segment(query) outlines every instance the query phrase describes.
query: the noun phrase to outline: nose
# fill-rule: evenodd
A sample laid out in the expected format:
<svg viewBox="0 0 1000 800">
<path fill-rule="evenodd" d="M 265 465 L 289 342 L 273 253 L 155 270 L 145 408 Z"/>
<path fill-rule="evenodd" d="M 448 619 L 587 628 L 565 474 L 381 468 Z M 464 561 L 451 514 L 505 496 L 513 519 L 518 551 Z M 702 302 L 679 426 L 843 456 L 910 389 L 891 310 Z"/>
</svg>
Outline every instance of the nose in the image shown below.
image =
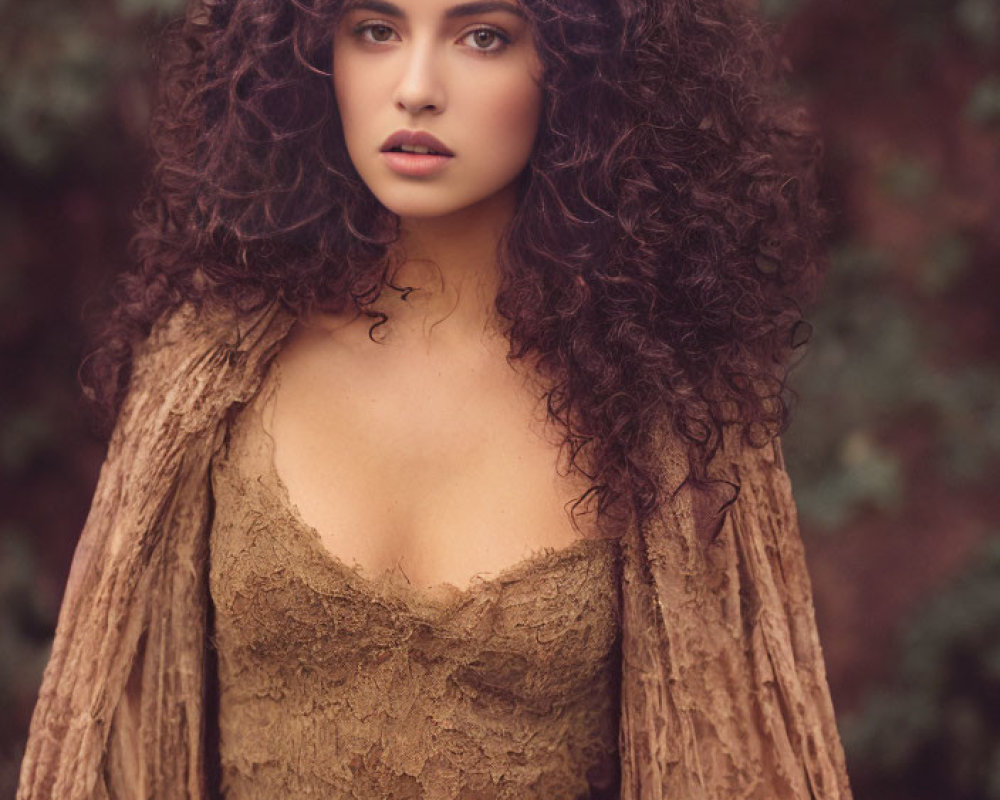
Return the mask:
<svg viewBox="0 0 1000 800">
<path fill-rule="evenodd" d="M 405 56 L 403 71 L 394 94 L 394 101 L 397 107 L 411 114 L 416 114 L 428 108 L 437 113 L 443 111 L 445 103 L 444 85 L 441 79 L 441 72 L 436 63 L 435 55 L 429 42 L 422 44 L 415 42 Z"/>
</svg>

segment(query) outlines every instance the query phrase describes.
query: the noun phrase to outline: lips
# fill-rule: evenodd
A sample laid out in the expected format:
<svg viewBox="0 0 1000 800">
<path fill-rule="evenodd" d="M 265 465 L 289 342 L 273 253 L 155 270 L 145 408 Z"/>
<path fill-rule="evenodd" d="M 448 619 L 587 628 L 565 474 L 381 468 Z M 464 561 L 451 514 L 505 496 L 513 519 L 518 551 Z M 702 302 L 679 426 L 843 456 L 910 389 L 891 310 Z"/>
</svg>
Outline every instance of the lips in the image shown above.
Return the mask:
<svg viewBox="0 0 1000 800">
<path fill-rule="evenodd" d="M 451 156 L 455 155 L 442 142 L 427 132 L 419 131 L 398 130 L 386 139 L 382 144 L 381 151 L 384 152 L 399 148 L 403 145 L 409 145 L 427 147 L 434 155 Z"/>
</svg>

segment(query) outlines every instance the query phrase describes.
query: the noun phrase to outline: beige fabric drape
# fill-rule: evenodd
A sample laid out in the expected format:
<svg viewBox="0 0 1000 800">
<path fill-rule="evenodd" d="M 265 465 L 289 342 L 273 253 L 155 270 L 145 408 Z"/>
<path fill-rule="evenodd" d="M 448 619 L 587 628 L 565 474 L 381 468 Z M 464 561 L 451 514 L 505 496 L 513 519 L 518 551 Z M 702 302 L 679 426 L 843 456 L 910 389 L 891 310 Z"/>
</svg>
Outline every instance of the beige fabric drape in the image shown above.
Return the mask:
<svg viewBox="0 0 1000 800">
<path fill-rule="evenodd" d="M 252 316 L 186 306 L 159 323 L 137 354 L 131 388 L 114 432 L 89 515 L 76 550 L 21 769 L 17 800 L 114 800 L 140 798 L 199 800 L 207 797 L 204 702 L 208 532 L 211 510 L 209 463 L 224 434 L 226 416 L 252 397 L 294 320 L 275 304 Z M 734 437 L 716 460 L 715 473 L 741 485 L 739 496 L 722 517 L 685 486 L 644 531 L 632 526 L 623 542 L 623 675 L 620 744 L 623 800 L 851 799 L 814 619 L 811 590 L 789 485 L 778 444 L 760 450 L 738 448 Z M 686 471 L 678 450 L 665 440 L 661 448 L 665 485 L 680 486 Z"/>
</svg>

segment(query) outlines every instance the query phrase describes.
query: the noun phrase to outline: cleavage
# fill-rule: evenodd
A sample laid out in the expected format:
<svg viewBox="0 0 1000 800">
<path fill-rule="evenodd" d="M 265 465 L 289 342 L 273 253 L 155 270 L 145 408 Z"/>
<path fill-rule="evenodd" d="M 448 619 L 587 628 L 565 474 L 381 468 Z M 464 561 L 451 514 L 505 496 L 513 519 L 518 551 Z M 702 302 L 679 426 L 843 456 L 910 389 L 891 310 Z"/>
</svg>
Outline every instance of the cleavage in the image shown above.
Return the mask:
<svg viewBox="0 0 1000 800">
<path fill-rule="evenodd" d="M 296 471 L 292 460 L 291 480 L 284 479 L 281 446 L 272 435 L 276 380 L 263 387 L 260 395 L 243 413 L 250 418 L 244 432 L 251 444 L 260 441 L 261 469 L 270 473 L 276 487 L 300 524 L 311 531 L 317 545 L 332 559 L 348 569 L 352 563 L 369 579 L 391 573 L 408 584 L 448 596 L 467 589 L 482 576 L 497 575 L 552 551 L 568 547 L 590 532 L 587 528 L 574 529 L 562 503 L 572 499 L 558 483 L 554 464 L 539 463 L 537 451 L 532 462 L 518 469 L 517 458 L 495 459 L 486 447 L 486 458 L 478 461 L 471 452 L 464 455 L 470 469 L 447 478 L 432 471 L 435 464 L 375 470 L 363 468 L 365 448 L 345 447 L 353 456 L 326 462 L 334 468 L 321 475 Z M 524 491 L 549 479 L 542 491 Z M 345 465 L 361 462 L 354 470 Z"/>
</svg>

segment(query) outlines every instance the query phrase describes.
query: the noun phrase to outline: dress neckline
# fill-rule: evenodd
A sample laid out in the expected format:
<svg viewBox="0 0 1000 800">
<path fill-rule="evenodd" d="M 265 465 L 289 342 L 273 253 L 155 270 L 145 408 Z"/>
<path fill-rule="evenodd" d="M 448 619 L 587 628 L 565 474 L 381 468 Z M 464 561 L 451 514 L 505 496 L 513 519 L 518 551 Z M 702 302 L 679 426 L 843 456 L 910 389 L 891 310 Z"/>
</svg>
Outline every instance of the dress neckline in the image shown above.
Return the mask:
<svg viewBox="0 0 1000 800">
<path fill-rule="evenodd" d="M 445 580 L 426 587 L 412 584 L 400 567 L 388 568 L 375 575 L 357 561 L 351 566 L 326 547 L 318 530 L 303 518 L 276 468 L 273 442 L 263 425 L 260 407 L 256 402 L 243 408 L 235 422 L 237 426 L 251 424 L 257 428 L 264 449 L 260 456 L 261 473 L 259 483 L 266 485 L 284 516 L 295 532 L 323 564 L 354 582 L 368 594 L 388 592 L 407 601 L 438 610 L 443 610 L 464 604 L 481 593 L 522 580 L 529 575 L 562 562 L 577 559 L 617 544 L 615 537 L 577 537 L 568 545 L 560 547 L 545 546 L 523 558 L 494 572 L 484 570 L 474 574 L 464 588 Z"/>
</svg>

